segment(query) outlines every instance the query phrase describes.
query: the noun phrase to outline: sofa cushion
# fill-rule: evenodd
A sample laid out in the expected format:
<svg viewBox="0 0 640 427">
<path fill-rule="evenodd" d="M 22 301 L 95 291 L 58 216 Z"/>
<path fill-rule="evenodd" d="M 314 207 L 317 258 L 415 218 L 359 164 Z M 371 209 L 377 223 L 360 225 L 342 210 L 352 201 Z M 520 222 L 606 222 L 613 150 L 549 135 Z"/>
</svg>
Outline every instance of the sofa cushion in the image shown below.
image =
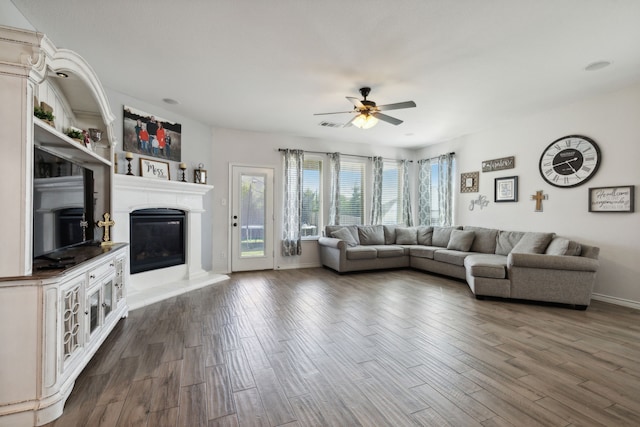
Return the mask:
<svg viewBox="0 0 640 427">
<path fill-rule="evenodd" d="M 543 254 L 555 234 L 553 233 L 527 232 L 517 243 L 512 250 L 512 252 L 519 253 L 528 253 Z"/>
<path fill-rule="evenodd" d="M 524 232 L 508 231 L 502 231 L 502 230 L 498 232 L 498 237 L 496 247 L 495 254 L 502 255 L 508 255 L 513 248 L 524 235 Z"/>
<path fill-rule="evenodd" d="M 383 226 L 381 225 L 368 225 L 366 226 L 358 226 L 357 228 L 359 240 L 361 245 L 385 245 L 385 240 Z"/>
<path fill-rule="evenodd" d="M 447 249 L 457 250 L 465 252 L 470 250 L 475 237 L 475 233 L 473 231 L 453 230 L 450 235 L 450 239 L 447 245 Z"/>
<path fill-rule="evenodd" d="M 464 261 L 464 266 L 473 277 L 478 277 L 502 279 L 506 278 L 506 274 L 507 256 L 503 255 L 487 254 L 473 254 L 466 257 Z"/>
<path fill-rule="evenodd" d="M 455 250 L 445 249 L 437 249 L 434 254 L 434 260 L 446 263 L 460 266 L 464 266 L 464 259 L 473 253 L 468 252 L 464 252 Z"/>
<path fill-rule="evenodd" d="M 386 245 L 395 244 L 396 240 L 396 225 L 383 225 L 384 235 L 385 239 L 385 243 Z"/>
<path fill-rule="evenodd" d="M 403 245 L 417 245 L 417 229 L 415 228 L 396 227 L 395 232 L 396 230 L 396 239 L 395 243 Z"/>
<path fill-rule="evenodd" d="M 433 227 L 429 226 L 419 226 L 417 229 L 417 243 L 420 245 L 431 246 L 432 244 L 433 231 Z"/>
<path fill-rule="evenodd" d="M 354 260 L 373 259 L 377 258 L 377 251 L 374 247 L 368 246 L 356 246 L 354 247 L 348 247 L 346 250 L 346 258 L 350 260 Z"/>
<path fill-rule="evenodd" d="M 545 250 L 545 254 L 552 255 L 565 255 L 568 249 L 569 239 L 564 238 L 560 237 L 555 237 L 549 244 Z"/>
<path fill-rule="evenodd" d="M 409 246 L 409 253 L 412 257 L 423 258 L 434 259 L 434 254 L 436 250 L 439 250 L 443 248 L 432 246 L 428 246 L 417 245 L 413 246 Z"/>
<path fill-rule="evenodd" d="M 376 246 L 375 248 L 377 251 L 377 256 L 380 258 L 386 258 L 404 256 L 406 252 L 405 248 L 401 246 L 390 245 L 388 246 Z"/>
<path fill-rule="evenodd" d="M 491 254 L 495 254 L 496 250 L 497 242 L 498 230 L 480 227 L 466 226 L 465 225 L 464 230 L 474 231 L 475 235 L 470 251 L 473 252 Z"/>
<path fill-rule="evenodd" d="M 433 227 L 432 245 L 441 247 L 446 248 L 450 239 L 451 231 L 461 229 L 461 227 L 441 227 L 435 226 L 437 227 Z"/>
<path fill-rule="evenodd" d="M 551 255 L 559 255 L 576 256 L 580 255 L 581 249 L 581 245 L 574 241 L 570 240 L 566 238 L 556 236 L 552 240 L 547 247 L 544 254 Z"/>
<path fill-rule="evenodd" d="M 357 246 L 359 244 L 358 243 L 355 239 L 350 231 L 346 228 L 342 228 L 331 232 L 331 237 L 337 238 L 343 240 L 347 243 L 348 246 L 353 247 Z"/>
</svg>

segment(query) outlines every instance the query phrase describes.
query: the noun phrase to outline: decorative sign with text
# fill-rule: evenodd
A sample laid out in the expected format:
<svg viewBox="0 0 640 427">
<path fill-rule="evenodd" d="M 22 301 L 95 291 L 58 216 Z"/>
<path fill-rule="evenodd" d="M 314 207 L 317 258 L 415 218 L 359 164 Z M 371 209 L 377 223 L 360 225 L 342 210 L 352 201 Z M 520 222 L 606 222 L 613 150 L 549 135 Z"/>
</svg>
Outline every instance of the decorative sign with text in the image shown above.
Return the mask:
<svg viewBox="0 0 640 427">
<path fill-rule="evenodd" d="M 503 170 L 507 169 L 511 169 L 515 167 L 515 156 L 511 156 L 507 157 L 496 159 L 484 161 L 482 163 L 482 172 L 489 172 Z"/>
<path fill-rule="evenodd" d="M 629 186 L 590 188 L 589 191 L 589 212 L 625 212 L 627 213 L 634 212 L 634 202 L 635 188 L 634 184 Z"/>
</svg>

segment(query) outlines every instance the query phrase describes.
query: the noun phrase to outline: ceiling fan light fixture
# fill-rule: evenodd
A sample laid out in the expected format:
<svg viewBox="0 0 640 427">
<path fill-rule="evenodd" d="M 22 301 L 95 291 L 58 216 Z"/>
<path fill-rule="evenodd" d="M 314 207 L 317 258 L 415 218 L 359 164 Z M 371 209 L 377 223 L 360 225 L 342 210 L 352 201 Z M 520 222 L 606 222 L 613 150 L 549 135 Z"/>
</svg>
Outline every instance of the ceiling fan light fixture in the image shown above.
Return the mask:
<svg viewBox="0 0 640 427">
<path fill-rule="evenodd" d="M 367 113 L 361 113 L 353 120 L 352 124 L 357 127 L 361 129 L 368 129 L 373 127 L 377 124 L 379 120 L 375 117 Z"/>
</svg>

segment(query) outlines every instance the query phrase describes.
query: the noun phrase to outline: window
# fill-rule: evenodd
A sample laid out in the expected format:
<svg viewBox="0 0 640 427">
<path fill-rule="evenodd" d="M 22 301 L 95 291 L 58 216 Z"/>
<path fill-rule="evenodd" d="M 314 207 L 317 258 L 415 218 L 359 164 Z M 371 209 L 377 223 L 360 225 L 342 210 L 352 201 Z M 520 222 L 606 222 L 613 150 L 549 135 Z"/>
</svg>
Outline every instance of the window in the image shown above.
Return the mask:
<svg viewBox="0 0 640 427">
<path fill-rule="evenodd" d="M 339 224 L 343 225 L 364 224 L 364 212 L 363 193 L 365 164 L 361 162 L 345 160 L 341 160 L 339 181 L 340 189 L 339 212 L 340 215 Z"/>
<path fill-rule="evenodd" d="M 311 158 L 309 159 L 305 158 L 303 164 L 302 205 L 301 234 L 302 238 L 309 237 L 317 237 L 320 233 L 320 229 L 322 206 L 322 189 L 321 185 L 322 179 L 322 161 Z"/>
<path fill-rule="evenodd" d="M 400 162 L 394 161 L 384 161 L 383 166 L 382 193 L 382 224 L 398 224 L 402 223 L 402 176 Z"/>
</svg>

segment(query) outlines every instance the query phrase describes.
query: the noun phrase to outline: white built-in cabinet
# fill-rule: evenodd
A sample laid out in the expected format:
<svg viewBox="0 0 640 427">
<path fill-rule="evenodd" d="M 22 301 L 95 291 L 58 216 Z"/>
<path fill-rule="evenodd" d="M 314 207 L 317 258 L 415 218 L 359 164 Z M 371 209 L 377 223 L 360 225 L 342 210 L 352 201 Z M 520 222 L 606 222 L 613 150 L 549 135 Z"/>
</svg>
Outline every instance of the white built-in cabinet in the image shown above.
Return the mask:
<svg viewBox="0 0 640 427">
<path fill-rule="evenodd" d="M 93 245 L 77 249 L 74 263 L 66 268 L 40 270 L 34 267 L 33 250 L 34 224 L 33 200 L 35 192 L 46 191 L 46 184 L 34 180 L 34 147 L 41 147 L 51 153 L 92 170 L 95 183 L 94 218 L 86 218 L 92 224 L 101 219 L 103 213 L 112 211 L 114 145 L 117 141 L 113 130 L 114 116 L 99 80 L 89 65 L 75 52 L 56 48 L 47 37 L 39 33 L 0 26 L 0 140 L 3 156 L 0 178 L 1 201 L 0 220 L 0 427 L 13 427 L 43 425 L 59 417 L 78 376 L 122 318 L 127 316 L 128 245 L 116 243 L 110 246 Z M 70 126 L 101 129 L 104 141 L 93 147 L 87 147 L 68 137 L 64 131 Z M 35 98 L 53 106 L 56 118 L 53 126 L 33 116 Z M 96 229 L 95 240 L 102 239 L 102 232 Z M 68 187 L 76 185 L 69 179 Z"/>
</svg>

